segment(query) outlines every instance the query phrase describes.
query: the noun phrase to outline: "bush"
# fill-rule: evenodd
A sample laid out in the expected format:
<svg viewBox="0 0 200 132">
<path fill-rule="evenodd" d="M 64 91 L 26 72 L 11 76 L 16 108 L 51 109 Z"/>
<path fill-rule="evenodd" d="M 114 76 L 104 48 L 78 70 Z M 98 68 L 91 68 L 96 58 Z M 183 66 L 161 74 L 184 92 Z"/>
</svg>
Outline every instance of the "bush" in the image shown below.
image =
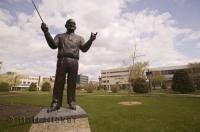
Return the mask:
<svg viewBox="0 0 200 132">
<path fill-rule="evenodd" d="M 89 85 L 85 86 L 80 85 L 76 87 L 76 90 L 86 90 L 86 87 Z"/>
<path fill-rule="evenodd" d="M 200 90 L 200 81 L 198 81 L 194 84 L 196 84 L 196 89 L 199 90 Z"/>
<path fill-rule="evenodd" d="M 92 93 L 93 92 L 95 88 L 92 84 L 89 84 L 86 86 L 85 87 L 84 89 L 88 92 L 86 93 Z"/>
<path fill-rule="evenodd" d="M 117 93 L 119 89 L 119 87 L 116 83 L 116 85 L 112 85 L 111 88 L 112 93 Z"/>
<path fill-rule="evenodd" d="M 5 82 L 1 82 L 0 85 L 0 92 L 5 92 L 9 91 L 10 86 L 9 83 Z"/>
<path fill-rule="evenodd" d="M 133 91 L 137 93 L 147 93 L 148 91 L 148 87 L 146 82 L 145 79 L 141 78 L 136 78 L 138 79 L 135 79 L 133 87 Z"/>
<path fill-rule="evenodd" d="M 51 90 L 51 86 L 49 82 L 44 82 L 42 85 L 42 86 L 41 90 L 44 91 L 50 91 Z"/>
<path fill-rule="evenodd" d="M 37 87 L 36 83 L 31 83 L 28 90 L 31 91 L 37 91 Z"/>
<path fill-rule="evenodd" d="M 176 72 L 173 77 L 172 84 L 172 89 L 173 91 L 177 91 L 183 93 L 193 92 L 195 89 L 193 86 L 193 84 L 187 72 L 183 70 L 180 70 Z"/>
<path fill-rule="evenodd" d="M 161 88 L 163 89 L 167 89 L 167 87 L 165 83 L 162 83 Z"/>
</svg>

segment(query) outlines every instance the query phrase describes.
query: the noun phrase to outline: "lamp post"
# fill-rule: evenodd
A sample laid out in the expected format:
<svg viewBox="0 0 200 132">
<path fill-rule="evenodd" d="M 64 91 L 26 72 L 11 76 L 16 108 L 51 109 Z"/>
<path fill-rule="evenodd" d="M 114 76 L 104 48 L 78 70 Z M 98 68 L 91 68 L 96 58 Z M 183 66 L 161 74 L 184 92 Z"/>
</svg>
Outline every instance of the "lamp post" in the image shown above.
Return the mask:
<svg viewBox="0 0 200 132">
<path fill-rule="evenodd" d="M 99 81 L 99 90 L 101 87 L 101 83 L 102 79 L 100 75 L 98 79 Z"/>
<path fill-rule="evenodd" d="M 149 87 L 151 93 L 151 79 L 153 75 L 151 71 L 148 69 L 146 73 L 147 78 L 149 82 Z"/>
</svg>

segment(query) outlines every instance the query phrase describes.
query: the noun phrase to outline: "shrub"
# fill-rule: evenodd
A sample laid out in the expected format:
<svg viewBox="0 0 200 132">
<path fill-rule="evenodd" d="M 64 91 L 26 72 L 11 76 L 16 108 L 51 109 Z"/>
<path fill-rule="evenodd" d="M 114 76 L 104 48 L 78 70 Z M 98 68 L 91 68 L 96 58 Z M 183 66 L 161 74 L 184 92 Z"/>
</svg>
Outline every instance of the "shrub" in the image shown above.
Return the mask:
<svg viewBox="0 0 200 132">
<path fill-rule="evenodd" d="M 112 93 L 117 93 L 119 89 L 119 87 L 116 83 L 116 85 L 112 85 L 111 88 Z"/>
<path fill-rule="evenodd" d="M 167 87 L 165 83 L 162 83 L 161 88 L 163 89 L 167 89 Z"/>
<path fill-rule="evenodd" d="M 80 85 L 75 88 L 78 90 L 86 90 L 86 86 L 85 86 Z"/>
<path fill-rule="evenodd" d="M 187 72 L 183 70 L 180 70 L 176 72 L 173 77 L 172 84 L 172 89 L 173 91 L 177 91 L 182 93 L 186 93 L 191 92 L 195 90 L 193 86 L 193 84 Z"/>
<path fill-rule="evenodd" d="M 136 78 L 138 79 L 135 79 L 133 87 L 133 91 L 137 93 L 147 93 L 148 91 L 148 87 L 146 82 L 145 79 L 141 78 Z"/>
<path fill-rule="evenodd" d="M 196 81 L 195 85 L 196 83 L 196 89 L 200 90 L 200 81 Z"/>
<path fill-rule="evenodd" d="M 85 86 L 85 91 L 86 89 L 87 93 L 92 93 L 93 92 L 95 88 L 92 84 L 87 84 L 89 85 Z"/>
<path fill-rule="evenodd" d="M 31 83 L 28 90 L 31 91 L 37 91 L 37 87 L 36 83 Z"/>
<path fill-rule="evenodd" d="M 5 92 L 9 91 L 10 86 L 9 83 L 5 82 L 1 82 L 0 85 L 0 92 Z"/>
<path fill-rule="evenodd" d="M 51 90 L 51 86 L 49 82 L 44 82 L 42 85 L 42 89 L 40 90 L 45 91 L 50 91 Z"/>
</svg>

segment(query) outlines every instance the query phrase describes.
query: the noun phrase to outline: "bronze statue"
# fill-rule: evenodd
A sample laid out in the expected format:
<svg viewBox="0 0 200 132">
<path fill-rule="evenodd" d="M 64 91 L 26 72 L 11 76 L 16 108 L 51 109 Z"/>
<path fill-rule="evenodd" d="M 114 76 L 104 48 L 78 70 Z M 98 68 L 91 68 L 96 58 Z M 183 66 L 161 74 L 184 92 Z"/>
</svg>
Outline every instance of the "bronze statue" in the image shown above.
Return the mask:
<svg viewBox="0 0 200 132">
<path fill-rule="evenodd" d="M 56 35 L 54 39 L 52 37 L 48 31 L 48 26 L 44 23 L 41 24 L 41 28 L 44 33 L 47 42 L 51 49 L 57 49 L 58 47 L 57 62 L 57 66 L 55 80 L 53 92 L 52 102 L 50 107 L 47 111 L 47 112 L 51 112 L 57 110 L 62 106 L 62 102 L 64 86 L 66 78 L 66 73 L 68 73 L 67 76 L 67 98 L 68 104 L 70 109 L 76 110 L 75 99 L 76 82 L 78 70 L 79 50 L 79 49 L 83 52 L 87 52 L 90 47 L 91 47 L 92 43 L 96 38 L 97 33 L 91 33 L 90 39 L 85 43 L 84 44 L 84 39 L 80 36 L 74 33 L 76 29 L 76 24 L 74 20 L 70 19 L 66 21 L 65 27 L 67 28 L 67 32 L 65 33 L 60 34 Z"/>
</svg>

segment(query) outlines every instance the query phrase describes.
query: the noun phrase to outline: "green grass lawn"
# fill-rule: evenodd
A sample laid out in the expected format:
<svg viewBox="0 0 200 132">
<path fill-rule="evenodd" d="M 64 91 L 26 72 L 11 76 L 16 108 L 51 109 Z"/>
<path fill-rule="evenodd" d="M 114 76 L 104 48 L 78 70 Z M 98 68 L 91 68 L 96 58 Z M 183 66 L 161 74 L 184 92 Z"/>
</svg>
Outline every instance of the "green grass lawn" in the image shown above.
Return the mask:
<svg viewBox="0 0 200 132">
<path fill-rule="evenodd" d="M 138 101 L 142 103 L 142 105 L 128 106 L 124 106 L 117 103 L 124 101 L 128 101 L 129 97 L 126 96 L 126 92 L 117 93 L 116 95 L 112 93 L 106 93 L 102 92 L 87 94 L 83 92 L 79 92 L 77 98 L 77 103 L 82 107 L 83 107 L 88 114 L 90 125 L 92 132 L 200 132 L 200 97 L 191 97 L 177 95 L 165 94 L 148 94 L 144 95 L 140 93 L 130 97 L 132 101 Z M 22 93 L 10 93 L 0 94 L 0 104 L 20 104 L 36 106 L 45 107 L 49 105 L 51 100 L 51 96 L 47 93 L 30 92 Z M 24 131 L 28 131 L 31 124 L 19 124 L 16 122 L 11 122 L 0 117 L 0 131 L 6 128 L 7 131 L 17 131 L 21 132 Z M 65 95 L 63 103 L 66 104 L 66 97 Z"/>
</svg>

